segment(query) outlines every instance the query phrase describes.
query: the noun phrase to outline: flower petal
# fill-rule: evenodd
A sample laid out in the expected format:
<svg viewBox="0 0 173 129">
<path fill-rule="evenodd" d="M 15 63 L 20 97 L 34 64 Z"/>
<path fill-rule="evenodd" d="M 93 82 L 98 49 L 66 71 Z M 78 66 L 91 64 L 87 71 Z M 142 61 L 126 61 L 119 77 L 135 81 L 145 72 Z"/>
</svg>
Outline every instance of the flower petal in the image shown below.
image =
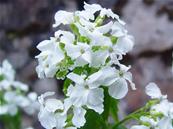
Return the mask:
<svg viewBox="0 0 173 129">
<path fill-rule="evenodd" d="M 110 96 L 111 96 L 116 99 L 122 99 L 122 98 L 126 96 L 124 95 L 126 95 L 128 91 L 128 87 L 127 83 L 125 79 L 117 79 L 119 80 L 115 81 L 115 83 L 114 83 L 110 86 L 108 91 L 109 91 Z"/>
<path fill-rule="evenodd" d="M 73 124 L 77 127 L 79 128 L 83 126 L 85 124 L 86 120 L 85 118 L 86 110 L 82 108 L 77 108 L 76 106 L 73 110 L 74 115 L 72 119 Z"/>
<path fill-rule="evenodd" d="M 87 102 L 87 107 L 91 109 L 92 109 L 100 114 L 102 113 L 104 109 L 102 108 L 104 107 L 103 104 L 103 97 L 104 99 L 103 89 L 99 88 L 95 89 L 90 90 L 88 95 Z"/>
</svg>

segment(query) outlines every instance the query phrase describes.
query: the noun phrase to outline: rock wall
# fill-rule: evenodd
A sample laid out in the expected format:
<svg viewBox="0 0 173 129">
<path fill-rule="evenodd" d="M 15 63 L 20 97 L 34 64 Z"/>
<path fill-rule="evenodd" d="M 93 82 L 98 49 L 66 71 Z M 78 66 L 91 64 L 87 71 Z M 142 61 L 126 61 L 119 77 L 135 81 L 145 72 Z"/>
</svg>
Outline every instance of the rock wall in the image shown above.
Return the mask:
<svg viewBox="0 0 173 129">
<path fill-rule="evenodd" d="M 173 0 L 100 0 L 87 0 L 87 2 L 94 3 L 98 3 L 106 7 L 112 8 L 117 13 L 127 22 L 126 26 L 131 34 L 135 36 L 136 44 L 134 50 L 129 55 L 125 56 L 123 62 L 126 64 L 131 64 L 132 68 L 131 70 L 134 76 L 134 80 L 138 89 L 138 92 L 130 91 L 128 96 L 125 100 L 129 108 L 126 110 L 129 112 L 142 105 L 146 97 L 143 92 L 144 87 L 148 82 L 153 81 L 155 82 L 163 89 L 164 93 L 168 93 L 170 100 L 173 100 L 172 90 L 173 92 L 173 76 L 171 72 L 171 68 L 173 45 Z M 63 83 L 52 79 L 38 80 L 35 70 L 37 63 L 34 57 L 40 52 L 36 49 L 36 45 L 41 41 L 51 36 L 55 30 L 52 29 L 53 17 L 56 11 L 61 9 L 70 10 L 82 9 L 83 4 L 83 0 L 14 0 L 0 0 L 0 61 L 7 59 L 11 62 L 17 71 L 17 78 L 22 81 L 30 85 L 32 91 L 33 89 L 40 94 L 46 91 L 47 89 L 57 91 L 60 97 L 62 94 L 60 90 Z"/>
</svg>

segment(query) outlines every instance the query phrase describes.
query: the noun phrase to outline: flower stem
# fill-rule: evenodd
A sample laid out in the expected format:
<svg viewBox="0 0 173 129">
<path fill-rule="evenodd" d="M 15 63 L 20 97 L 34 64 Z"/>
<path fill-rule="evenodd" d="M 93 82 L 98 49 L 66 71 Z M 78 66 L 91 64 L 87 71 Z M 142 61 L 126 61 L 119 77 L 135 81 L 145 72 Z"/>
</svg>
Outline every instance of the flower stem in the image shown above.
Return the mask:
<svg viewBox="0 0 173 129">
<path fill-rule="evenodd" d="M 127 116 L 122 120 L 115 124 L 112 129 L 117 129 L 117 127 L 118 127 L 127 121 L 133 119 L 138 120 L 136 119 L 139 114 L 144 112 L 147 108 L 146 106 L 144 107 L 143 107 L 130 114 Z"/>
</svg>

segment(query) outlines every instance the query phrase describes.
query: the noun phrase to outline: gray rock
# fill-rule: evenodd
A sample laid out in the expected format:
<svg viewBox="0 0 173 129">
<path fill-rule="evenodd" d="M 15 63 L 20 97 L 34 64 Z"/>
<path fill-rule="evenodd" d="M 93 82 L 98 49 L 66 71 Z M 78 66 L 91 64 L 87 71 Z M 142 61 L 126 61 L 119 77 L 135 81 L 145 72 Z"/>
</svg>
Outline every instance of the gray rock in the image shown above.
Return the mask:
<svg viewBox="0 0 173 129">
<path fill-rule="evenodd" d="M 137 0 L 139 1 L 134 0 L 130 0 L 123 10 L 123 18 L 127 23 L 127 27 L 129 31 L 130 34 L 134 35 L 135 39 L 135 46 L 132 52 L 133 55 L 135 55 L 145 51 L 156 51 L 158 52 L 163 51 L 168 49 L 173 48 L 173 35 L 172 37 L 173 31 L 173 22 L 169 21 L 167 16 L 166 14 L 164 15 L 158 16 L 156 15 L 158 6 L 160 5 L 156 3 L 151 6 L 148 6 L 144 4 L 143 4 L 142 0 Z"/>
<path fill-rule="evenodd" d="M 62 95 L 58 93 L 58 91 L 59 85 L 58 85 L 56 80 L 54 79 L 40 79 L 36 81 L 33 85 L 34 92 L 35 90 L 38 94 L 42 94 L 49 91 L 51 92 L 55 92 L 56 94 L 56 95 L 60 96 Z"/>
<path fill-rule="evenodd" d="M 15 69 L 19 69 L 23 67 L 27 62 L 29 59 L 29 57 L 27 51 L 21 51 L 17 52 L 12 52 L 8 54 L 10 55 L 7 55 L 7 58 L 11 63 Z"/>
</svg>

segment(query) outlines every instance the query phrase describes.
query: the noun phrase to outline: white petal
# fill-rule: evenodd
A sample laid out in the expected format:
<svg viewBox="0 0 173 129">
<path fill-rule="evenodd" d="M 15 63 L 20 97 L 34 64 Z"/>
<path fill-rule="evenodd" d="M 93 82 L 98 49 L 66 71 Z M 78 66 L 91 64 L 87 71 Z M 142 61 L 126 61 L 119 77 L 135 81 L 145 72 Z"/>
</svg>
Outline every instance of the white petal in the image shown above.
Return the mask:
<svg viewBox="0 0 173 129">
<path fill-rule="evenodd" d="M 99 88 L 95 89 L 93 89 L 89 91 L 87 103 L 87 107 L 91 109 L 92 109 L 100 114 L 102 113 L 104 109 L 103 108 L 103 97 L 104 99 L 103 89 Z"/>
<path fill-rule="evenodd" d="M 14 104 L 9 104 L 8 107 L 8 113 L 12 116 L 16 115 L 18 111 L 18 107 Z"/>
<path fill-rule="evenodd" d="M 99 31 L 99 32 L 104 34 L 109 32 L 113 24 L 112 20 L 111 22 L 108 23 L 102 26 L 97 27 L 96 30 Z"/>
<path fill-rule="evenodd" d="M 8 111 L 8 106 L 6 105 L 1 105 L 0 108 L 0 115 L 3 115 L 7 113 Z"/>
<path fill-rule="evenodd" d="M 156 84 L 154 83 L 150 83 L 146 86 L 145 90 L 146 94 L 152 98 L 154 99 L 158 98 L 158 99 L 162 97 L 161 91 L 160 90 Z"/>
<path fill-rule="evenodd" d="M 86 61 L 86 62 L 91 63 L 91 52 L 89 51 L 85 51 L 87 52 L 83 53 L 81 57 Z"/>
<path fill-rule="evenodd" d="M 53 27 L 57 27 L 61 24 L 67 25 L 65 24 L 71 24 L 74 20 L 74 18 L 73 13 L 64 11 L 60 10 L 62 11 L 58 11 L 55 15 L 54 17 L 55 19 L 55 25 L 54 23 Z"/>
<path fill-rule="evenodd" d="M 81 50 L 79 46 L 71 44 L 67 44 L 65 45 L 65 49 L 66 51 L 68 56 L 72 58 L 72 60 L 73 60 L 79 57 L 81 54 L 80 50 Z"/>
<path fill-rule="evenodd" d="M 127 83 L 124 79 L 120 79 L 118 80 L 109 87 L 109 92 L 110 96 L 111 96 L 116 99 L 121 99 L 126 96 L 127 92 L 128 92 L 128 88 Z"/>
<path fill-rule="evenodd" d="M 77 108 L 75 107 L 73 111 L 74 115 L 72 119 L 73 124 L 77 127 L 79 128 L 83 126 L 84 125 L 86 121 L 85 118 L 86 110 L 82 108 Z"/>
<path fill-rule="evenodd" d="M 1 71 L 4 75 L 7 80 L 12 81 L 14 80 L 15 75 L 15 71 L 13 69 L 12 65 L 6 60 L 5 59 L 2 63 L 2 67 Z"/>
<path fill-rule="evenodd" d="M 102 71 L 99 71 L 89 76 L 86 81 L 87 81 L 87 83 L 90 89 L 99 87 L 101 85 L 99 80 L 102 74 L 103 74 Z"/>
<path fill-rule="evenodd" d="M 126 72 L 124 75 L 124 78 L 129 82 L 132 89 L 135 90 L 136 90 L 135 84 L 132 82 L 132 74 L 130 72 Z"/>
<path fill-rule="evenodd" d="M 90 66 L 93 67 L 99 67 L 105 64 L 107 57 L 108 59 L 109 53 L 107 50 L 103 51 L 99 50 L 100 51 L 92 52 L 92 60 Z"/>
<path fill-rule="evenodd" d="M 130 128 L 131 129 L 151 129 L 149 127 L 142 125 L 135 125 Z"/>
<path fill-rule="evenodd" d="M 163 118 L 162 118 L 160 122 L 159 121 L 158 125 L 160 128 L 161 129 L 173 129 L 172 121 L 171 118 L 167 117 Z"/>
<path fill-rule="evenodd" d="M 108 86 L 115 82 L 117 79 L 116 70 L 114 68 L 110 67 L 106 67 L 102 69 L 102 73 L 103 73 L 101 77 L 100 78 L 101 84 L 104 86 Z"/>
<path fill-rule="evenodd" d="M 56 93 L 54 92 L 45 92 L 45 93 L 39 96 L 38 99 L 39 103 L 43 105 L 44 103 L 44 99 L 47 97 L 52 96 Z"/>
<path fill-rule="evenodd" d="M 112 34 L 117 37 L 121 37 L 125 35 L 127 32 L 124 27 L 125 26 L 123 26 L 118 22 L 114 22 L 113 26 L 112 27 Z"/>
<path fill-rule="evenodd" d="M 18 89 L 25 91 L 28 91 L 28 86 L 25 84 L 18 81 L 14 81 L 16 82 L 13 82 L 13 86 Z"/>
<path fill-rule="evenodd" d="M 74 73 L 70 73 L 67 75 L 67 79 L 68 78 L 74 82 L 80 85 L 82 85 L 84 82 L 84 77 Z"/>
<path fill-rule="evenodd" d="M 102 8 L 100 5 L 96 4 L 91 4 L 91 5 L 86 3 L 85 1 L 84 5 L 85 3 L 84 8 L 85 10 L 91 12 L 89 13 L 94 14 L 96 12 L 101 10 Z"/>
<path fill-rule="evenodd" d="M 125 54 L 133 49 L 134 44 L 134 40 L 132 36 L 128 35 L 126 36 L 125 36 L 118 38 L 116 45 L 116 47 L 118 50 L 119 51 L 123 54 Z"/>
<path fill-rule="evenodd" d="M 80 107 L 86 104 L 89 90 L 87 89 L 83 86 L 77 86 L 79 85 L 74 86 L 70 85 L 68 88 L 67 93 L 67 97 L 68 95 L 73 105 L 77 107 Z"/>
<path fill-rule="evenodd" d="M 64 109 L 63 103 L 59 100 L 55 99 L 47 99 L 45 102 L 45 109 L 49 111 L 50 112 L 54 112 L 59 109 L 62 110 Z"/>
<path fill-rule="evenodd" d="M 56 123 L 56 129 L 64 129 L 64 128 L 66 124 L 67 116 L 68 115 L 64 114 L 63 115 L 58 113 L 56 115 L 55 113 Z"/>
<path fill-rule="evenodd" d="M 53 49 L 52 42 L 49 40 L 45 40 L 41 42 L 37 45 L 37 47 L 40 51 L 44 51 Z"/>
<path fill-rule="evenodd" d="M 37 99 L 37 93 L 33 92 L 31 92 L 27 95 L 28 97 L 31 101 L 36 101 Z"/>
<path fill-rule="evenodd" d="M 43 108 L 42 107 L 38 115 L 38 118 L 42 126 L 47 129 L 51 129 L 55 127 L 56 127 L 56 120 L 54 114 L 49 112 Z"/>
</svg>

